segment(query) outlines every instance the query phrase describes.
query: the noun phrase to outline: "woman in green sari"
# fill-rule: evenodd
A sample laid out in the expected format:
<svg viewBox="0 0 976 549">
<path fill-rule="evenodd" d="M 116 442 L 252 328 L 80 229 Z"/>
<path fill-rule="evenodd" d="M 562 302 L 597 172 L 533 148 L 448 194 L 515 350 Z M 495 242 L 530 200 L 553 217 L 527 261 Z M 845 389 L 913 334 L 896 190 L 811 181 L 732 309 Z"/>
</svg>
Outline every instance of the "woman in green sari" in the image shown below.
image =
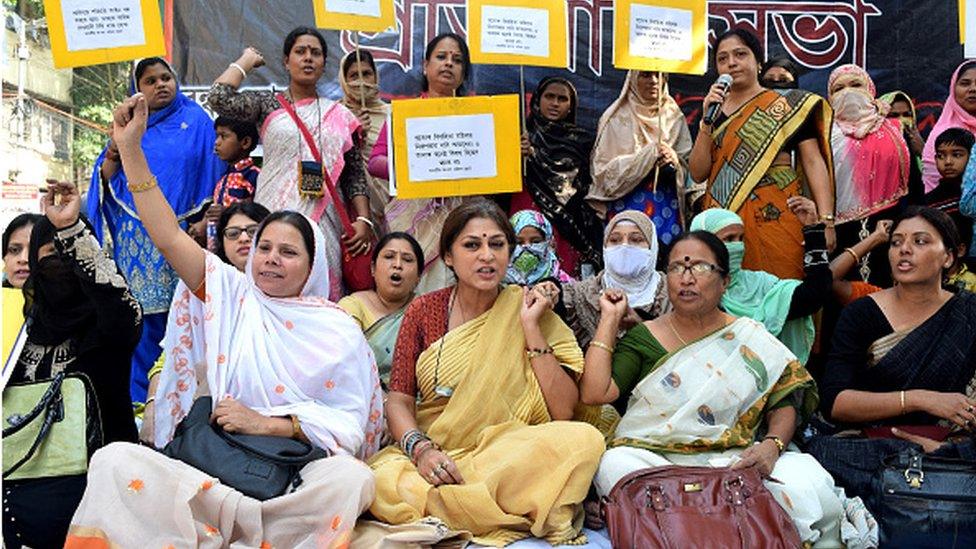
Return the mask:
<svg viewBox="0 0 976 549">
<path fill-rule="evenodd" d="M 585 404 L 626 403 L 626 409 L 593 480 L 599 495 L 606 496 L 621 478 L 639 469 L 662 466 L 757 467 L 768 489 L 792 519 L 802 540 L 816 547 L 841 547 L 841 522 L 848 504 L 828 473 L 810 456 L 800 453 L 791 443 L 794 434 L 816 407 L 817 395 L 812 377 L 791 352 L 754 319 L 729 315 L 718 307 L 730 282 L 729 251 L 713 233 L 693 230 L 675 240 L 668 258 L 666 281 L 673 309 L 668 313 L 633 327 L 617 344 L 614 337 L 627 308 L 625 293 L 610 289 L 601 298 L 601 322 L 586 355 L 580 390 L 581 399 Z M 871 545 L 859 532 L 844 539 L 851 546 Z"/>
<path fill-rule="evenodd" d="M 372 255 L 372 272 L 375 284 L 375 289 L 356 292 L 340 300 L 338 304 L 358 322 L 373 352 L 384 391 L 388 385 L 394 348 L 406 308 L 413 299 L 424 266 L 424 255 L 419 243 L 409 234 L 402 232 L 387 233 L 377 244 Z"/>
</svg>

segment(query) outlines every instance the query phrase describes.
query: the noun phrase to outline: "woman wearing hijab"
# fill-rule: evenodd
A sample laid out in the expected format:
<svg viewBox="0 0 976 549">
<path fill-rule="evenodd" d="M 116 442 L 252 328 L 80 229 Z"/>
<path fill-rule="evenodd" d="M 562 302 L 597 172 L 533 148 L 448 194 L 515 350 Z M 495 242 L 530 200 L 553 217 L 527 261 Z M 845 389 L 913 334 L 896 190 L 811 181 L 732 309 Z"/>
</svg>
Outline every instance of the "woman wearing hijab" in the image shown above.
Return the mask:
<svg viewBox="0 0 976 549">
<path fill-rule="evenodd" d="M 592 162 L 593 184 L 587 197 L 588 202 L 604 215 L 635 209 L 652 219 L 660 242 L 667 246 L 682 230 L 690 204 L 697 198 L 686 186 L 687 164 L 692 145 L 690 133 L 682 111 L 668 92 L 666 75 L 660 73 L 629 71 L 619 98 L 601 115 Z"/>
<path fill-rule="evenodd" d="M 86 214 L 92 223 L 95 236 L 104 244 L 107 238 L 116 244 L 113 248 L 114 258 L 145 314 L 142 338 L 132 357 L 131 399 L 135 402 L 144 402 L 146 395 L 146 374 L 160 353 L 159 343 L 163 336 L 169 307 L 178 278 L 155 247 L 151 246 L 144 224 L 135 209 L 132 196 L 127 187 L 128 179 L 121 166 L 117 143 L 112 139 L 96 161 L 88 192 Z M 225 164 L 212 152 L 216 136 L 211 119 L 199 105 L 181 93 L 173 70 L 162 58 L 154 57 L 136 62 L 129 93 L 141 92 L 149 103 L 150 115 L 143 145 L 147 159 L 155 171 L 159 186 L 182 226 L 186 227 L 186 220 L 200 212 L 212 195 L 215 184 L 225 171 Z M 114 116 L 124 115 L 118 108 Z"/>
<path fill-rule="evenodd" d="M 803 280 L 781 279 L 767 272 L 742 269 L 742 260 L 745 254 L 744 223 L 738 215 L 728 210 L 717 208 L 708 209 L 695 216 L 690 225 L 692 231 L 702 230 L 715 234 L 725 245 L 729 254 L 729 283 L 722 297 L 721 304 L 723 309 L 731 315 L 748 317 L 760 322 L 796 356 L 801 364 L 806 365 L 814 342 L 815 330 L 812 317 L 829 297 L 832 286 L 832 275 L 829 267 L 824 230 L 826 225 L 818 220 L 815 204 L 805 197 L 791 197 L 787 204 L 803 225 L 805 253 L 804 262 L 805 275 Z"/>
<path fill-rule="evenodd" d="M 936 138 L 946 130 L 953 127 L 965 129 L 976 135 L 976 61 L 970 60 L 962 63 L 956 70 L 952 77 L 949 88 L 950 92 L 944 103 L 942 112 L 934 127 L 931 131 L 924 147 L 923 156 L 923 178 L 926 194 L 938 185 L 940 177 L 936 164 L 935 155 L 936 151 L 935 142 Z"/>
<path fill-rule="evenodd" d="M 51 183 L 45 198 L 47 216 L 38 220 L 32 231 L 28 251 L 30 274 L 25 286 L 27 330 L 24 346 L 16 360 L 11 378 L 12 383 L 46 381 L 60 373 L 85 375 L 90 382 L 88 398 L 95 401 L 104 443 L 137 440 L 129 393 L 131 355 L 140 337 L 142 311 L 114 261 L 102 251 L 87 220 L 80 216 L 81 198 L 77 189 L 72 183 Z M 3 536 L 5 547 L 62 547 L 72 515 L 85 489 L 87 476 L 80 474 L 16 480 L 4 479 Z M 5 472 L 12 465 L 4 461 Z"/>
<path fill-rule="evenodd" d="M 922 158 L 925 142 L 920 134 L 917 123 L 917 113 L 915 105 L 911 97 L 904 91 L 893 91 L 880 96 L 879 100 L 889 107 L 887 117 L 899 123 L 902 130 L 902 134 L 909 149 L 911 155 L 908 200 L 909 204 L 919 204 L 923 201 L 924 189 L 922 178 L 923 163 Z"/>
<path fill-rule="evenodd" d="M 339 82 L 343 93 L 342 104 L 359 118 L 363 133 L 361 148 L 366 161 L 377 140 L 390 112 L 390 105 L 380 99 L 379 74 L 372 54 L 367 49 L 348 53 L 340 62 Z M 389 192 L 389 182 L 385 179 L 369 176 L 369 199 L 371 218 L 385 228 L 385 207 L 391 198 Z"/>
<path fill-rule="evenodd" d="M 907 193 L 910 171 L 910 155 L 899 124 L 887 118 L 888 105 L 876 99 L 875 86 L 868 73 L 856 65 L 848 64 L 834 69 L 828 80 L 828 99 L 835 113 L 831 135 L 836 185 L 835 223 L 838 227 L 838 243 L 841 248 L 852 246 L 860 240 L 859 233 L 872 230 L 878 219 L 891 217 L 896 213 L 890 209 Z M 884 258 L 880 258 L 874 279 L 883 282 Z M 865 278 L 871 273 L 869 267 L 861 273 Z"/>
<path fill-rule="evenodd" d="M 532 210 L 522 210 L 513 215 L 510 220 L 516 234 L 517 242 L 504 280 L 505 284 L 514 284 L 522 286 L 532 286 L 544 280 L 555 280 L 561 283 L 569 283 L 573 280 L 562 268 L 555 249 L 553 230 L 547 219 L 539 212 Z"/>
<path fill-rule="evenodd" d="M 603 259 L 605 269 L 595 276 L 576 282 L 564 285 L 563 304 L 566 310 L 566 322 L 573 330 L 581 347 L 585 349 L 592 339 L 600 319 L 600 297 L 604 289 L 613 288 L 619 289 L 627 294 L 630 308 L 619 336 L 638 322 L 655 318 L 671 308 L 662 273 L 656 270 L 659 246 L 654 225 L 646 215 L 629 209 L 620 213 L 612 218 L 605 230 Z"/>
<path fill-rule="evenodd" d="M 96 453 L 88 476 L 91 485 L 73 519 L 68 543 L 133 546 L 156 545 L 195 546 L 203 534 L 212 545 L 300 547 L 347 544 L 355 521 L 373 497 L 373 478 L 366 466 L 352 457 L 366 458 L 376 451 L 382 432 L 382 399 L 376 367 L 358 325 L 328 298 L 330 273 L 323 232 L 311 219 L 295 212 L 275 212 L 259 225 L 244 273 L 201 248 L 180 229 L 139 147 L 147 117 L 146 99 L 139 95 L 125 103 L 132 115 L 125 125 L 116 120 L 114 128 L 139 214 L 144 218 L 152 240 L 189 289 L 183 302 L 193 299 L 206 303 L 205 314 L 186 313 L 179 324 L 182 334 L 167 340 L 166 352 L 176 366 L 163 371 L 155 396 L 155 446 L 164 446 L 197 397 L 212 395 L 214 426 L 227 432 L 299 439 L 329 454 L 301 468 L 302 484 L 285 494 L 262 502 L 252 499 L 200 470 L 145 447 L 132 444 L 113 444 Z"/>
<path fill-rule="evenodd" d="M 526 171 L 524 182 L 525 190 L 512 196 L 510 213 L 528 209 L 540 211 L 553 227 L 555 250 L 565 269 L 571 273 L 578 273 L 580 264 L 586 263 L 596 266 L 602 265 L 601 248 L 602 225 L 594 210 L 584 201 L 591 185 L 590 170 L 590 158 L 593 145 L 592 134 L 576 124 L 578 105 L 578 94 L 571 82 L 563 77 L 546 77 L 538 85 L 530 101 L 530 111 L 526 121 L 528 143 L 525 151 Z"/>
</svg>

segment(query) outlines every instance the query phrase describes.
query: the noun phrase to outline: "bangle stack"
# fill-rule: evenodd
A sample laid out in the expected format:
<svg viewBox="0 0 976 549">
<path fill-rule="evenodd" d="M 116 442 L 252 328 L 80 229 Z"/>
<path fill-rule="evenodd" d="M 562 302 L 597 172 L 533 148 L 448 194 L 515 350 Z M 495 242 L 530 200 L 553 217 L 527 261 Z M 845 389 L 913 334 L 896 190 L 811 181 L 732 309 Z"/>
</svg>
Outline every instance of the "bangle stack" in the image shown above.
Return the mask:
<svg viewBox="0 0 976 549">
<path fill-rule="evenodd" d="M 300 423 L 296 415 L 292 414 L 289 416 L 292 424 L 292 434 L 291 438 L 296 440 L 300 440 L 301 432 L 302 434 Z"/>
<path fill-rule="evenodd" d="M 400 438 L 400 448 L 409 458 L 415 466 L 419 458 L 428 450 L 436 448 L 434 444 L 423 432 L 418 429 L 410 429 Z"/>
<path fill-rule="evenodd" d="M 145 181 L 141 182 L 134 182 L 130 181 L 127 185 L 128 190 L 132 193 L 138 193 L 147 191 L 157 186 L 158 184 L 155 176 L 150 176 L 150 178 Z"/>
</svg>

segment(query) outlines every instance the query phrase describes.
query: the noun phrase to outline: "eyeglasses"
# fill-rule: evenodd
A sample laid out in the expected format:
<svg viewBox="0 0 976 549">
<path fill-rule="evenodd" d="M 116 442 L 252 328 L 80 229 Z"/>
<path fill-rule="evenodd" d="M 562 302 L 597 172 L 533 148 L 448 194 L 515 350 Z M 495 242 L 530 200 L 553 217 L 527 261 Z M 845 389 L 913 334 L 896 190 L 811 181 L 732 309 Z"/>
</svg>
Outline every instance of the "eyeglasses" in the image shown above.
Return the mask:
<svg viewBox="0 0 976 549">
<path fill-rule="evenodd" d="M 238 240 L 242 233 L 247 233 L 248 237 L 253 238 L 257 231 L 259 224 L 252 224 L 243 228 L 239 227 L 228 227 L 224 229 L 223 236 L 228 239 L 235 241 Z"/>
<path fill-rule="evenodd" d="M 713 272 L 719 273 L 723 272 L 719 266 L 705 262 L 699 262 L 688 265 L 684 263 L 676 262 L 668 265 L 666 271 L 669 276 L 681 277 L 687 272 L 691 273 L 692 277 L 697 278 L 700 276 L 704 276 Z"/>
</svg>

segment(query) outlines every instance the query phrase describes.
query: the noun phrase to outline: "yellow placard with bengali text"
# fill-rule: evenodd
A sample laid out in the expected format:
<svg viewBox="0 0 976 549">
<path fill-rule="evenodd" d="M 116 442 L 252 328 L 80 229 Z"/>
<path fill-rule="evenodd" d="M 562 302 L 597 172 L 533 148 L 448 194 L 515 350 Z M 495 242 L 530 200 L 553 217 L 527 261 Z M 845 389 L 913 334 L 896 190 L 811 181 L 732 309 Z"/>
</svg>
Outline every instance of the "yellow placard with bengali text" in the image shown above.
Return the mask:
<svg viewBox="0 0 976 549">
<path fill-rule="evenodd" d="M 45 12 L 55 68 L 69 68 L 132 60 L 148 57 L 167 55 L 158 0 L 44 0 Z"/>
<path fill-rule="evenodd" d="M 394 0 L 313 0 L 316 27 L 321 28 L 368 32 L 381 32 L 395 25 Z"/>
<path fill-rule="evenodd" d="M 614 64 L 616 68 L 702 75 L 707 71 L 707 15 L 706 0 L 616 0 L 614 14 Z"/>
<path fill-rule="evenodd" d="M 392 106 L 394 163 L 398 198 L 406 199 L 518 192 L 522 189 L 521 178 L 519 112 L 519 95 L 512 95 L 394 100 Z"/>
<path fill-rule="evenodd" d="M 472 62 L 485 64 L 541 66 L 563 68 L 568 67 L 567 4 L 564 0 L 467 0 L 467 11 L 468 44 L 470 49 Z"/>
</svg>

